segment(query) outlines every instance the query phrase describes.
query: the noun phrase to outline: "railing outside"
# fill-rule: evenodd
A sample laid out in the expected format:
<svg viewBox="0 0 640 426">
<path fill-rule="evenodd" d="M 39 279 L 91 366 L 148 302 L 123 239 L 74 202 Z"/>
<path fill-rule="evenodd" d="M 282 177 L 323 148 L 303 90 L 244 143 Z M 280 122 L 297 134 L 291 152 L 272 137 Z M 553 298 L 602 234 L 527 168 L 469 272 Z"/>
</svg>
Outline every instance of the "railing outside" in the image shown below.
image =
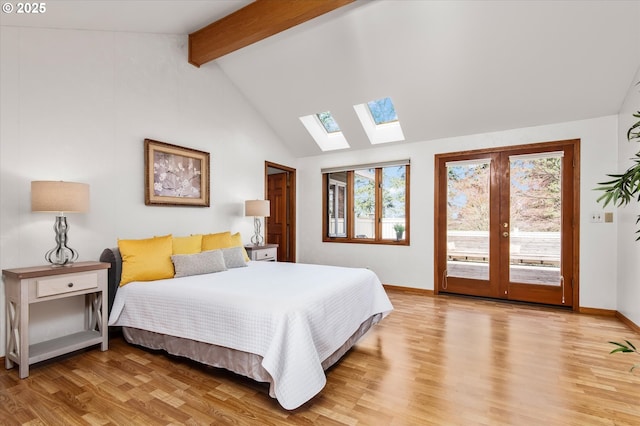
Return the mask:
<svg viewBox="0 0 640 426">
<path fill-rule="evenodd" d="M 355 234 L 356 238 L 372 238 L 375 234 L 375 223 L 373 218 L 356 218 L 355 227 Z M 393 227 L 397 224 L 405 225 L 405 218 L 386 218 L 382 220 L 382 239 L 396 239 L 396 233 Z M 329 235 L 335 235 L 335 221 L 332 220 L 329 225 Z M 340 231 L 344 230 L 345 223 L 344 219 L 338 219 L 338 227 Z"/>
<path fill-rule="evenodd" d="M 539 264 L 560 265 L 561 244 L 560 232 L 527 232 L 515 231 L 510 233 L 510 253 L 512 260 L 530 264 Z M 447 231 L 447 255 L 450 260 L 487 260 L 489 255 L 489 236 L 487 231 Z"/>
</svg>

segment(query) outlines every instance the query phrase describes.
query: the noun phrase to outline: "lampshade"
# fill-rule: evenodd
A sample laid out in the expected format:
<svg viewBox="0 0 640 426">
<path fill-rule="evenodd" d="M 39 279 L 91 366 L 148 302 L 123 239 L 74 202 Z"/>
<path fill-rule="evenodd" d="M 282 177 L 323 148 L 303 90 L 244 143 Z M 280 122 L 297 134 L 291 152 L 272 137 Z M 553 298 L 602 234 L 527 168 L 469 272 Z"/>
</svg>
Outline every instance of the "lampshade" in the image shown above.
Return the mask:
<svg viewBox="0 0 640 426">
<path fill-rule="evenodd" d="M 264 217 L 270 217 L 270 200 L 246 200 L 245 203 L 245 216 Z"/>
<path fill-rule="evenodd" d="M 89 184 L 59 181 L 31 181 L 31 210 L 34 212 L 66 212 L 70 213 L 77 212 L 87 212 L 89 208 Z"/>
</svg>

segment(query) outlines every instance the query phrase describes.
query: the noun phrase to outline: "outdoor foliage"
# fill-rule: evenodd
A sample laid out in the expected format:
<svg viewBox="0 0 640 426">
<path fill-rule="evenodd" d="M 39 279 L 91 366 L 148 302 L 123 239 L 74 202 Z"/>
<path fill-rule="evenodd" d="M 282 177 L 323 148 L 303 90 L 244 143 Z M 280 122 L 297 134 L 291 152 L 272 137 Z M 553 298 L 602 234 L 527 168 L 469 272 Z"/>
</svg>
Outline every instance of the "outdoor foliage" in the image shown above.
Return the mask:
<svg viewBox="0 0 640 426">
<path fill-rule="evenodd" d="M 328 133 L 332 133 L 339 132 L 340 128 L 338 124 L 335 120 L 330 111 L 325 111 L 327 112 L 323 112 L 316 114 L 319 120 L 327 132 Z"/>
<path fill-rule="evenodd" d="M 388 218 L 405 218 L 405 186 L 406 174 L 404 166 L 383 168 L 382 197 L 383 217 Z M 354 197 L 354 205 L 356 217 L 374 217 L 375 213 L 375 169 L 361 170 L 355 174 Z"/>
<path fill-rule="evenodd" d="M 523 160 L 517 159 L 511 161 L 511 221 L 520 231 L 551 232 L 559 232 L 561 225 L 561 157 L 556 157 Z"/>
<path fill-rule="evenodd" d="M 375 171 L 374 169 L 368 169 L 366 175 L 362 173 L 356 173 L 354 180 L 354 206 L 356 217 L 374 217 L 375 213 L 375 179 L 374 175 Z"/>
<path fill-rule="evenodd" d="M 489 171 L 490 167 L 489 163 L 448 167 L 448 204 L 447 209 L 449 229 L 465 231 L 485 231 L 489 229 Z"/>
<path fill-rule="evenodd" d="M 510 163 L 511 195 L 511 221 L 520 231 L 559 232 L 560 228 L 561 196 L 561 158 L 557 157 L 531 159 L 513 159 Z M 448 167 L 448 221 L 450 229 L 465 231 L 485 231 L 489 229 L 489 163 L 473 164 Z"/>
<path fill-rule="evenodd" d="M 370 111 L 374 120 L 377 125 L 397 121 L 398 119 L 394 105 L 389 97 L 388 97 L 368 102 L 367 104 Z"/>
<path fill-rule="evenodd" d="M 406 169 L 404 166 L 399 166 L 395 167 L 387 167 L 382 169 L 383 176 L 382 187 L 383 209 L 383 218 L 405 218 L 406 213 L 405 209 Z"/>
</svg>

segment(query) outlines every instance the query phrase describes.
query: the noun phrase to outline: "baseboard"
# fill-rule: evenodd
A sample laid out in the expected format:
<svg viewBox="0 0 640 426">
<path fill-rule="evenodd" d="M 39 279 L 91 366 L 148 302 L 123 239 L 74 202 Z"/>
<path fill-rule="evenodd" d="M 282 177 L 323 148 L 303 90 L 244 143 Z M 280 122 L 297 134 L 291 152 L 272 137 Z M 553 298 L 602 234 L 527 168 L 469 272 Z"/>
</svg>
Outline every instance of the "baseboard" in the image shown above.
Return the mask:
<svg viewBox="0 0 640 426">
<path fill-rule="evenodd" d="M 615 317 L 634 331 L 640 334 L 640 327 L 631 320 L 617 310 L 613 310 L 594 308 L 584 308 L 579 308 L 579 313 L 584 314 L 594 315 L 609 316 Z"/>
<path fill-rule="evenodd" d="M 427 296 L 434 296 L 434 290 L 416 288 L 410 287 L 400 286 L 387 284 L 383 284 L 383 287 L 388 290 L 399 291 L 407 293 L 412 293 Z"/>
<path fill-rule="evenodd" d="M 617 318 L 622 322 L 633 330 L 638 333 L 640 333 L 640 327 L 631 320 L 621 313 L 617 311 L 616 310 L 615 317 Z"/>
<path fill-rule="evenodd" d="M 615 310 L 595 308 L 581 307 L 577 310 L 581 314 L 614 317 L 618 318 L 622 322 L 636 332 L 640 334 L 640 327 L 621 313 Z M 435 294 L 433 290 L 401 286 L 387 284 L 383 284 L 383 287 L 388 290 L 404 292 L 405 293 L 412 293 L 425 296 L 434 296 Z"/>
<path fill-rule="evenodd" d="M 582 314 L 594 315 L 605 316 L 615 317 L 617 315 L 617 311 L 613 310 L 596 308 L 578 307 L 578 312 Z"/>
</svg>

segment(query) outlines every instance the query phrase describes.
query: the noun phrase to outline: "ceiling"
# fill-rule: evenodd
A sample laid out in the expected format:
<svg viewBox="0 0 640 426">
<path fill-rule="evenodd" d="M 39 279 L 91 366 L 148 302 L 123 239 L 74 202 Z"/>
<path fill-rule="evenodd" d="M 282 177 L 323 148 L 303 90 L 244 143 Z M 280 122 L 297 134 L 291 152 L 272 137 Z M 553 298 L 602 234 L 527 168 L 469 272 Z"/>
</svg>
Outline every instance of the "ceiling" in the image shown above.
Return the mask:
<svg viewBox="0 0 640 426">
<path fill-rule="evenodd" d="M 373 149 L 355 113 L 353 105 L 388 96 L 393 99 L 407 143 L 598 117 L 618 113 L 640 65 L 640 1 L 456 1 L 361 0 L 203 65 L 199 70 L 220 66 L 297 157 L 316 155 L 322 153 L 297 117 L 330 110 L 340 125 L 352 149 Z M 248 1 L 91 1 L 48 1 L 46 14 L 27 20 L 24 16 L 1 14 L 0 24 L 9 25 L 180 34 L 188 34 L 246 5 Z"/>
<path fill-rule="evenodd" d="M 225 16 L 250 3 L 250 0 L 52 0 L 44 2 L 47 10 L 42 14 L 0 13 L 0 25 L 15 26 L 66 29 L 131 32 L 169 34 L 189 34 Z"/>
</svg>

